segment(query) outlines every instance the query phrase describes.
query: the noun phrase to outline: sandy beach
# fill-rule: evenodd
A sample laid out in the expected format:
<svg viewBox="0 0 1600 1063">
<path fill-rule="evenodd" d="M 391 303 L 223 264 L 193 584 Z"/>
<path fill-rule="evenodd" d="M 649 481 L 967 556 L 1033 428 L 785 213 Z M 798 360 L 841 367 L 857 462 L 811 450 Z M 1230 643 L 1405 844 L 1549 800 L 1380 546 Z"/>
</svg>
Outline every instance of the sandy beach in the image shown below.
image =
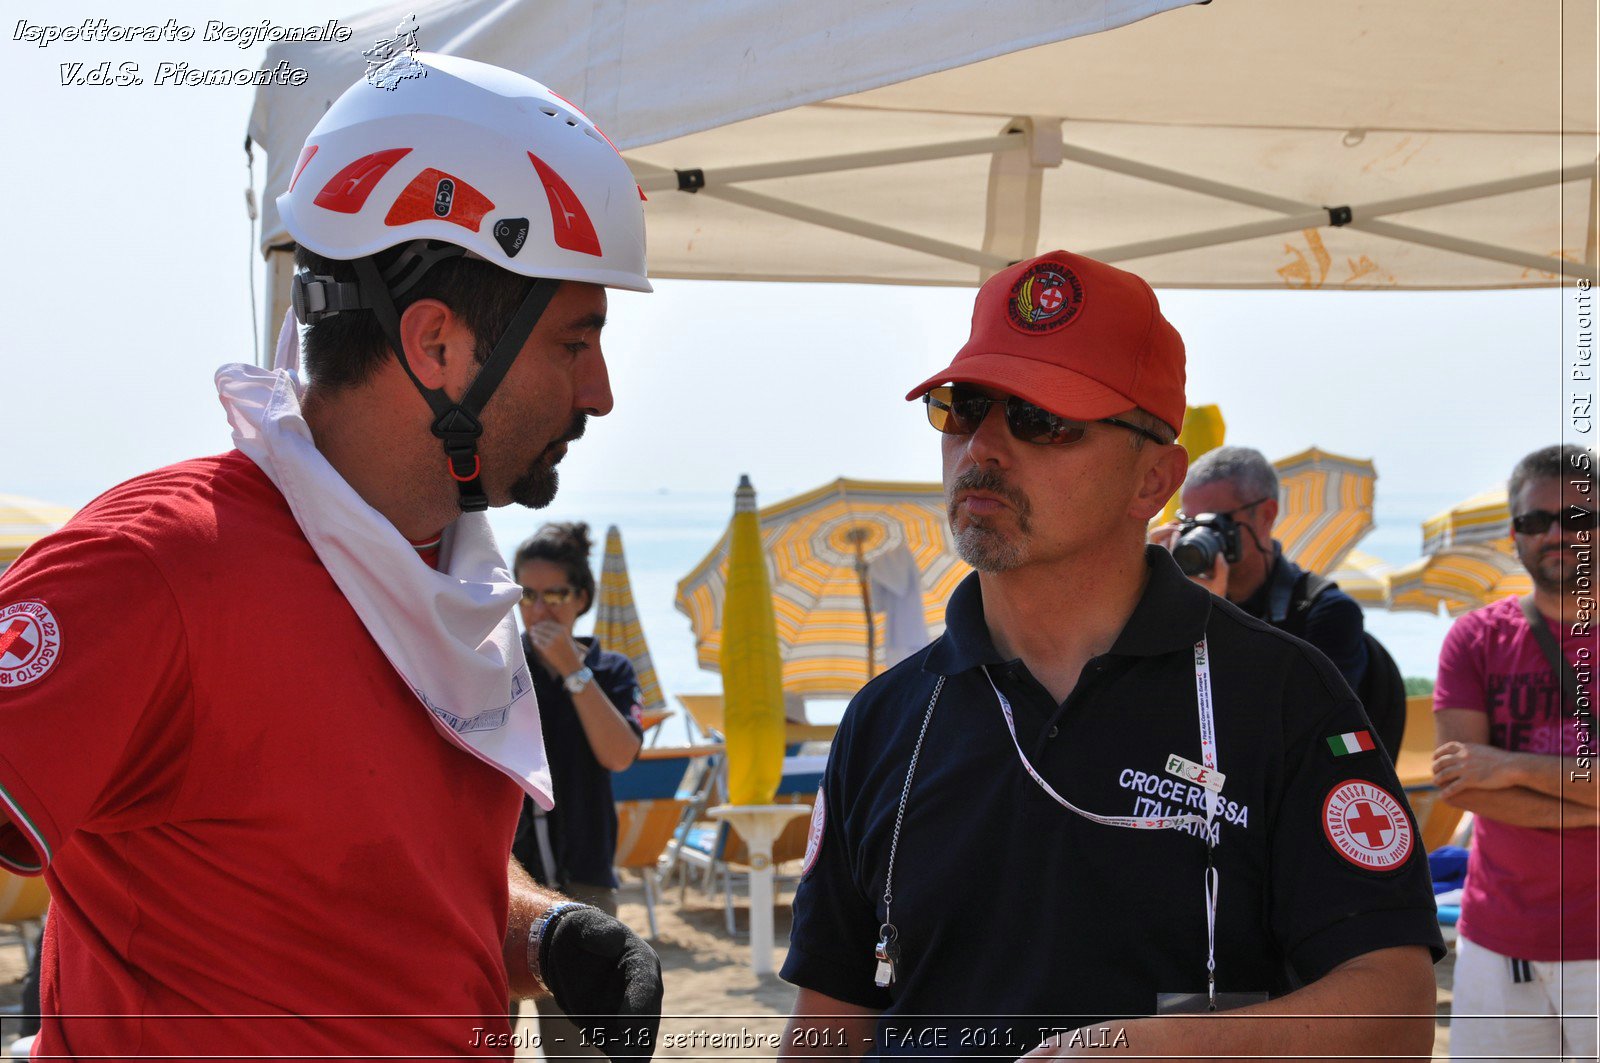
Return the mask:
<svg viewBox="0 0 1600 1063">
<path fill-rule="evenodd" d="M 676 885 L 659 891 L 656 912 L 659 934 L 653 943 L 661 959 L 666 985 L 657 1059 L 774 1059 L 796 990 L 773 975 L 757 978 L 750 969 L 748 940 L 731 938 L 726 932 L 722 901 L 690 886 L 681 904 Z M 14 1007 L 19 998 L 24 958 L 19 940 L 0 935 L 0 1008 Z M 1435 967 L 1439 996 L 1434 1059 L 1448 1059 L 1449 990 L 1454 951 Z M 648 928 L 642 890 L 637 878 L 630 876 L 623 886 L 619 916 L 642 933 Z M 781 965 L 789 930 L 793 883 L 778 883 L 774 962 Z M 15 1036 L 16 1019 L 9 1013 L 0 1019 L 0 1041 L 7 1046 Z M 748 906 L 744 897 L 735 895 L 736 923 L 741 935 L 747 926 Z M 538 1023 L 526 1017 L 518 1026 L 519 1040 L 530 1044 Z M 516 1059 L 543 1059 L 538 1048 L 519 1049 Z"/>
</svg>

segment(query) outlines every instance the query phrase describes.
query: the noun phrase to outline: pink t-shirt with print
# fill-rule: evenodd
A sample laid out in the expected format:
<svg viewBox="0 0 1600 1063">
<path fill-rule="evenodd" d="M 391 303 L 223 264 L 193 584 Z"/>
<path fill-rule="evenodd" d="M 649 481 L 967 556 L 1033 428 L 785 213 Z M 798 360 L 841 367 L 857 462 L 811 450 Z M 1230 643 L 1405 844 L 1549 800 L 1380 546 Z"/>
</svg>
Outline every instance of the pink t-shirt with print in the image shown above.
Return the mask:
<svg viewBox="0 0 1600 1063">
<path fill-rule="evenodd" d="M 1559 830 L 1514 826 L 1478 815 L 1475 821 L 1458 931 L 1463 937 L 1501 954 L 1534 961 L 1597 959 L 1596 922 L 1600 898 L 1595 871 L 1600 832 L 1593 828 Z M 1490 745 L 1516 752 L 1570 756 L 1577 755 L 1581 732 L 1562 699 L 1559 684 L 1522 613 L 1519 599 L 1512 597 L 1468 613 L 1455 621 L 1441 649 L 1434 709 L 1469 709 L 1488 713 Z M 1595 701 L 1596 635 L 1560 631 L 1550 624 L 1565 657 L 1576 665 L 1587 654 L 1586 687 L 1591 708 Z"/>
</svg>

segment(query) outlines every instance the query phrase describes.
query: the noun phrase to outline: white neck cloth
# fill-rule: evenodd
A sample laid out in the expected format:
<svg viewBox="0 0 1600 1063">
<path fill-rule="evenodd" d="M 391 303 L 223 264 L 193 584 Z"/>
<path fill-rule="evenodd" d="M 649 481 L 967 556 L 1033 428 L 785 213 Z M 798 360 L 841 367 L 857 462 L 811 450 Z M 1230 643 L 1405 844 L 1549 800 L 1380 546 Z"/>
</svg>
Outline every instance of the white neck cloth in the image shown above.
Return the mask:
<svg viewBox="0 0 1600 1063">
<path fill-rule="evenodd" d="M 317 449 L 300 407 L 302 388 L 293 372 L 298 362 L 298 329 L 291 315 L 286 319 L 273 372 L 242 364 L 225 365 L 215 374 L 219 396 L 231 424 L 235 446 L 254 461 L 282 493 L 307 540 L 380 649 L 417 696 L 442 736 L 510 776 L 544 809 L 552 808 L 552 788 L 534 689 L 511 612 L 521 590 L 507 571 L 484 513 L 464 513 L 443 531 L 438 571 L 428 566 L 398 530 L 354 491 Z"/>
</svg>

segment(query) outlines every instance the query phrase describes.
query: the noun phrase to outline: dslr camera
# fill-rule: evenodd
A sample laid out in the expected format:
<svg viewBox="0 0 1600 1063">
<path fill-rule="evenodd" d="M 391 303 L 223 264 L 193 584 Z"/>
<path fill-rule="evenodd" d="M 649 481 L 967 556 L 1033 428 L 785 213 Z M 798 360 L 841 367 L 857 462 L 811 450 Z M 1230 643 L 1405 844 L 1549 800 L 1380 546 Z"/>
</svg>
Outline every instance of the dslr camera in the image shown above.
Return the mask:
<svg viewBox="0 0 1600 1063">
<path fill-rule="evenodd" d="M 1240 525 L 1226 513 L 1205 513 L 1182 520 L 1172 551 L 1173 558 L 1186 575 L 1192 576 L 1211 571 L 1219 554 L 1231 565 L 1240 559 Z"/>
</svg>

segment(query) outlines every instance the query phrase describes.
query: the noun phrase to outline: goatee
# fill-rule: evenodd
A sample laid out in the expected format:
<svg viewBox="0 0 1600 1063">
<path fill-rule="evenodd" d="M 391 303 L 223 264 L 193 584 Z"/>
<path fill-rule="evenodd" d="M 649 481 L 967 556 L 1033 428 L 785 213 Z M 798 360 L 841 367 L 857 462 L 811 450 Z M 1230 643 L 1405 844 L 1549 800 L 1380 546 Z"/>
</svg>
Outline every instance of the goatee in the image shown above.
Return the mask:
<svg viewBox="0 0 1600 1063">
<path fill-rule="evenodd" d="M 559 477 L 554 464 L 560 457 L 553 453 L 557 447 L 582 437 L 586 429 L 587 414 L 580 412 L 575 414 L 566 431 L 544 449 L 524 473 L 511 484 L 510 492 L 512 501 L 527 508 L 544 508 L 552 502 L 558 491 Z"/>
<path fill-rule="evenodd" d="M 1025 495 L 1009 486 L 997 471 L 981 466 L 974 466 L 956 478 L 949 491 L 948 518 L 958 555 L 979 572 L 1001 572 L 1019 567 L 1026 558 L 1022 543 L 1031 533 L 1031 505 Z M 1017 525 L 1015 538 L 1008 537 L 989 524 L 986 518 L 967 513 L 967 524 L 958 530 L 956 523 L 957 499 L 962 493 L 975 491 L 996 496 L 1008 502 L 1015 509 Z"/>
</svg>

